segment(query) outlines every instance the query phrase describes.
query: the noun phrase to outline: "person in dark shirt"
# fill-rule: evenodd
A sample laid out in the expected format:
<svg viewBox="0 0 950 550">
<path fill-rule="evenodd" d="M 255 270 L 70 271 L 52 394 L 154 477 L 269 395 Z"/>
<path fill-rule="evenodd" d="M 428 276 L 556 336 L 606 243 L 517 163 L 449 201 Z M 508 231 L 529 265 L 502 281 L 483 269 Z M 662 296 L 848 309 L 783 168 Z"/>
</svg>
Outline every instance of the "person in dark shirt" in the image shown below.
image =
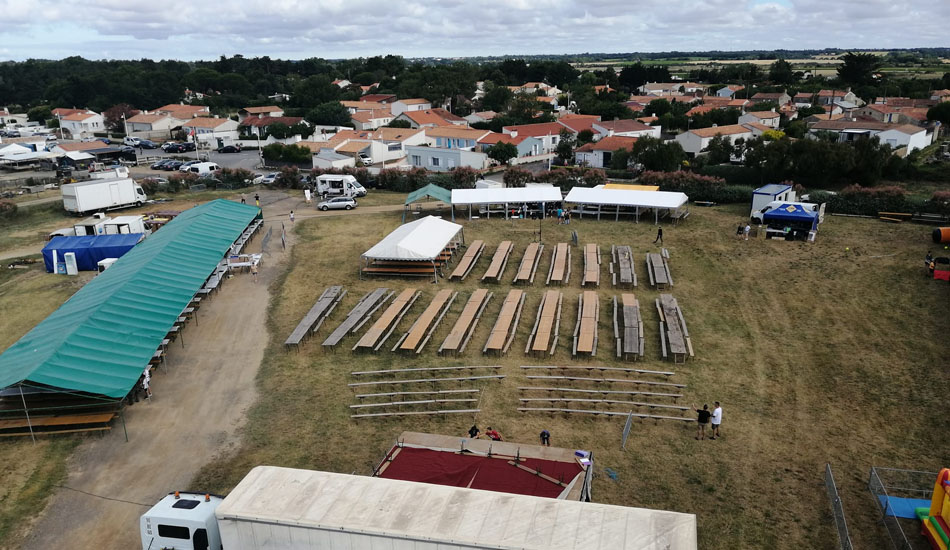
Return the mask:
<svg viewBox="0 0 950 550">
<path fill-rule="evenodd" d="M 468 431 L 470 438 L 474 439 L 478 438 L 481 432 L 480 431 L 477 426 L 478 425 L 473 425 Z"/>
<path fill-rule="evenodd" d="M 712 414 L 708 409 L 708 404 L 704 404 L 703 408 L 699 409 L 694 406 L 694 410 L 699 414 L 697 418 L 698 426 L 697 434 L 695 439 L 700 440 L 705 439 L 706 435 L 705 433 L 706 427 L 709 423 Z"/>
<path fill-rule="evenodd" d="M 540 432 L 540 440 L 542 446 L 550 446 L 550 433 L 546 428 Z"/>
</svg>

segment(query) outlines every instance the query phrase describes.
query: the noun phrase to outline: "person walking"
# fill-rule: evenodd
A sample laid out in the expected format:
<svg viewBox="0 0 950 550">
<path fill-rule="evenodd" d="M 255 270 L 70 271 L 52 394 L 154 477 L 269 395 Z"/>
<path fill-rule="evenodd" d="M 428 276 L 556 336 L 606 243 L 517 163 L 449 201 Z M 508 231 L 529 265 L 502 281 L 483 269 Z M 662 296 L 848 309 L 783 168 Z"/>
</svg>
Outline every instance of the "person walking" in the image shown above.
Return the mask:
<svg viewBox="0 0 950 550">
<path fill-rule="evenodd" d="M 697 434 L 695 438 L 697 440 L 705 439 L 706 435 L 706 427 L 709 423 L 711 415 L 710 411 L 708 409 L 708 404 L 704 404 L 703 408 L 699 409 L 694 406 L 693 409 L 698 414 L 697 419 L 698 425 Z"/>
<path fill-rule="evenodd" d="M 243 192 L 241 195 L 241 204 L 246 204 L 246 196 Z"/>
<path fill-rule="evenodd" d="M 253 278 L 253 281 L 256 285 L 258 278 L 258 273 L 259 269 L 257 263 L 256 263 L 252 261 L 250 268 L 251 274 Z"/>
<path fill-rule="evenodd" d="M 540 432 L 540 441 L 542 446 L 546 446 L 550 447 L 550 433 L 546 428 Z"/>
<path fill-rule="evenodd" d="M 751 230 L 751 226 L 747 223 L 744 228 L 744 240 L 748 241 L 749 239 L 750 234 Z"/>
<path fill-rule="evenodd" d="M 719 401 L 714 402 L 714 407 L 711 418 L 711 432 L 710 439 L 714 441 L 717 437 L 721 437 L 720 431 L 720 427 L 722 420 L 722 408 Z"/>
<path fill-rule="evenodd" d="M 653 244 L 655 244 L 658 242 L 663 245 L 663 232 L 662 227 L 658 227 L 658 230 L 656 238 Z"/>
<path fill-rule="evenodd" d="M 152 394 L 150 388 L 150 371 L 147 366 L 144 370 L 142 380 L 142 388 L 145 394 L 145 398 L 151 400 Z"/>
<path fill-rule="evenodd" d="M 742 223 L 740 222 L 737 227 L 736 238 L 738 240 L 742 238 L 744 231 L 744 229 Z"/>
<path fill-rule="evenodd" d="M 260 197 L 258 193 L 255 193 L 254 197 L 256 202 L 256 206 L 259 207 L 260 207 Z"/>
<path fill-rule="evenodd" d="M 489 426 L 486 430 L 485 434 L 493 441 L 504 441 L 500 433 Z"/>
<path fill-rule="evenodd" d="M 289 218 L 292 224 L 293 224 L 295 220 L 295 216 L 294 211 L 291 210 L 289 214 Z"/>
</svg>

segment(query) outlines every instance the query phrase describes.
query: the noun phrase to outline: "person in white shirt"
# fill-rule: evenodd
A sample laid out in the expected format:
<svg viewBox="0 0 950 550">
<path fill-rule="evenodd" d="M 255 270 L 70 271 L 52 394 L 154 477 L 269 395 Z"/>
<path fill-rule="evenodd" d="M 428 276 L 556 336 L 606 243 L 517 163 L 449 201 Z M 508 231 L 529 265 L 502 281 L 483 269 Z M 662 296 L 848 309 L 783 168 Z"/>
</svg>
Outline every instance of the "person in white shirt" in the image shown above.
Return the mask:
<svg viewBox="0 0 950 550">
<path fill-rule="evenodd" d="M 711 423 L 711 431 L 712 433 L 710 439 L 714 439 L 717 437 L 721 437 L 720 431 L 720 427 L 722 419 L 722 409 L 720 404 L 717 400 L 714 404 L 714 409 L 712 414 Z"/>
</svg>

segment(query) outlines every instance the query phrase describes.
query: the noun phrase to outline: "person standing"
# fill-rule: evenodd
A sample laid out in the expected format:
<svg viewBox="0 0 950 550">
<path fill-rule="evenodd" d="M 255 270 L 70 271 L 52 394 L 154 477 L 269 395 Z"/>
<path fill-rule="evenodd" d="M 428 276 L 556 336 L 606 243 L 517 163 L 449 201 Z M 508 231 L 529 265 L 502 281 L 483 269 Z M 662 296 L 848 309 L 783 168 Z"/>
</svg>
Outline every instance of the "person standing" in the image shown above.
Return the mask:
<svg viewBox="0 0 950 550">
<path fill-rule="evenodd" d="M 550 447 L 550 433 L 546 428 L 540 432 L 540 437 L 541 445 Z"/>
<path fill-rule="evenodd" d="M 474 425 L 468 430 L 468 434 L 471 439 L 477 439 L 481 433 L 477 426 L 478 425 Z"/>
<path fill-rule="evenodd" d="M 254 197 L 256 202 L 256 206 L 259 207 L 260 207 L 260 197 L 258 193 L 255 193 Z"/>
<path fill-rule="evenodd" d="M 747 223 L 744 228 L 744 240 L 748 241 L 749 239 L 750 234 L 751 230 L 751 226 Z"/>
<path fill-rule="evenodd" d="M 252 260 L 250 268 L 251 273 L 253 278 L 253 281 L 256 285 L 258 278 L 258 264 Z"/>
<path fill-rule="evenodd" d="M 742 238 L 744 231 L 744 229 L 742 223 L 739 223 L 737 227 L 736 238 L 738 240 Z"/>
<path fill-rule="evenodd" d="M 142 388 L 145 394 L 145 397 L 150 400 L 152 396 L 150 388 L 150 371 L 147 366 L 144 370 L 142 380 Z"/>
<path fill-rule="evenodd" d="M 563 219 L 564 211 L 563 210 L 560 206 L 557 210 L 557 221 L 558 225 L 563 223 Z"/>
<path fill-rule="evenodd" d="M 658 242 L 663 245 L 663 232 L 662 227 L 658 227 L 658 230 L 656 238 L 653 244 L 655 244 Z"/>
<path fill-rule="evenodd" d="M 569 225 L 571 222 L 571 212 L 572 211 L 568 210 L 566 211 L 565 212 L 565 224 Z"/>
<path fill-rule="evenodd" d="M 699 409 L 694 407 L 694 411 L 698 413 L 697 419 L 698 425 L 697 434 L 695 438 L 697 440 L 705 439 L 706 435 L 706 427 L 709 423 L 711 415 L 710 411 L 708 409 L 708 404 L 704 404 L 703 408 Z"/>
<path fill-rule="evenodd" d="M 243 192 L 241 195 L 241 204 L 246 204 L 246 196 Z"/>
<path fill-rule="evenodd" d="M 294 211 L 291 210 L 289 214 L 289 218 L 292 224 L 293 224 L 295 220 L 295 216 Z"/>
<path fill-rule="evenodd" d="M 722 409 L 719 401 L 714 402 L 714 407 L 711 418 L 711 434 L 710 439 L 713 440 L 721 436 L 720 431 L 720 427 L 722 419 Z"/>
</svg>

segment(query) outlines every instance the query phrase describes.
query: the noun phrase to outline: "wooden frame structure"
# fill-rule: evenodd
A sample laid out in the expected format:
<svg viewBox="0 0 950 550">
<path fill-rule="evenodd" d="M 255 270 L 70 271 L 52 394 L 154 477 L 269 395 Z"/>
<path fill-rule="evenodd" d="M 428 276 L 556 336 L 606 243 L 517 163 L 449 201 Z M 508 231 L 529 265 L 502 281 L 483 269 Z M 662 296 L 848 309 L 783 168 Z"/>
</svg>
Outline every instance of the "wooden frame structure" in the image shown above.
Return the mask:
<svg viewBox="0 0 950 550">
<path fill-rule="evenodd" d="M 459 292 L 445 289 L 438 292 L 427 307 L 420 315 L 407 332 L 403 335 L 392 349 L 406 352 L 411 351 L 419 354 L 427 343 L 456 298 Z"/>
<path fill-rule="evenodd" d="M 634 294 L 630 293 L 623 293 L 619 304 L 616 296 L 613 297 L 613 314 L 614 334 L 616 342 L 616 357 L 629 361 L 635 361 L 643 357 L 645 344 L 642 319 L 640 311 L 639 303 Z"/>
<path fill-rule="evenodd" d="M 658 371 L 624 367 L 612 367 L 600 365 L 582 365 L 576 364 L 574 365 L 537 365 L 521 366 L 520 368 L 526 370 L 585 370 L 589 372 L 596 370 L 602 372 L 611 372 L 640 374 L 655 375 L 669 377 L 674 375 L 674 372 L 666 371 Z"/>
<path fill-rule="evenodd" d="M 311 335 L 316 332 L 333 311 L 337 305 L 347 293 L 342 286 L 331 286 L 324 290 L 312 308 L 311 308 L 285 342 L 285 347 L 293 346 L 299 350 L 299 344 L 305 337 Z"/>
<path fill-rule="evenodd" d="M 596 286 L 600 286 L 600 276 L 601 254 L 600 248 L 597 244 L 591 243 L 587 243 L 584 249 L 584 274 L 582 279 L 581 286 L 586 286 L 589 284 Z"/>
<path fill-rule="evenodd" d="M 688 357 L 694 357 L 693 349 L 682 311 L 674 297 L 669 294 L 661 294 L 656 301 L 656 305 L 660 319 L 660 327 L 661 345 L 663 358 L 670 356 L 675 363 L 685 363 Z"/>
<path fill-rule="evenodd" d="M 388 288 L 381 287 L 365 294 L 347 315 L 346 319 L 325 339 L 322 345 L 325 349 L 334 347 L 348 334 L 354 331 L 373 315 L 372 314 L 389 300 L 393 296 L 394 292 L 390 292 Z"/>
<path fill-rule="evenodd" d="M 463 353 L 476 328 L 482 313 L 494 294 L 485 289 L 478 288 L 473 292 L 452 329 L 439 348 L 439 354 L 451 353 L 456 354 Z"/>
<path fill-rule="evenodd" d="M 515 276 L 513 283 L 522 283 L 533 284 L 534 279 L 540 259 L 543 253 L 544 246 L 542 243 L 532 242 L 526 248 L 525 252 Z"/>
<path fill-rule="evenodd" d="M 630 287 L 628 286 L 637 287 L 637 279 L 634 266 L 634 257 L 631 247 L 624 245 L 614 245 L 610 247 L 612 260 L 610 264 L 609 269 L 613 286 Z"/>
<path fill-rule="evenodd" d="M 503 276 L 508 260 L 513 249 L 513 243 L 507 240 L 501 242 L 498 246 L 495 252 L 488 268 L 481 279 L 483 281 L 500 282 Z"/>
<path fill-rule="evenodd" d="M 563 297 L 563 293 L 556 290 L 549 290 L 544 293 L 538 307 L 537 316 L 525 348 L 525 354 L 542 355 L 547 353 L 554 355 L 558 339 Z"/>
<path fill-rule="evenodd" d="M 449 277 L 450 280 L 456 280 L 463 281 L 470 273 L 478 261 L 484 249 L 484 240 L 475 240 L 470 245 Z"/>
<path fill-rule="evenodd" d="M 518 289 L 511 289 L 505 299 L 498 316 L 483 349 L 483 353 L 491 353 L 506 354 L 515 336 L 526 297 L 525 291 Z"/>
<path fill-rule="evenodd" d="M 673 280 L 670 271 L 668 262 L 669 256 L 667 249 L 663 248 L 660 254 L 654 253 L 648 253 L 646 256 L 646 264 L 651 286 L 655 286 L 659 290 L 666 289 L 673 286 Z"/>
<path fill-rule="evenodd" d="M 363 350 L 369 350 L 378 351 L 388 338 L 404 316 L 422 293 L 413 287 L 405 289 L 391 301 L 389 306 L 352 348 L 352 351 Z"/>
<path fill-rule="evenodd" d="M 556 245 L 553 253 L 546 284 L 549 285 L 553 282 L 557 284 L 568 284 L 571 271 L 571 252 L 568 243 L 560 243 Z"/>
<path fill-rule="evenodd" d="M 536 407 L 520 407 L 516 410 L 520 412 L 545 412 L 576 413 L 596 415 L 632 417 L 637 418 L 642 420 L 649 419 L 657 421 L 662 420 L 682 421 L 692 423 L 696 420 L 686 417 L 677 417 L 660 415 L 644 414 L 631 412 L 598 410 L 594 409 L 545 408 Z"/>
<path fill-rule="evenodd" d="M 606 383 L 633 384 L 639 386 L 647 386 L 666 387 L 678 389 L 686 388 L 686 384 L 682 384 L 667 382 L 660 382 L 648 380 L 612 378 L 604 377 L 600 378 L 565 375 L 526 375 L 525 377 L 530 380 L 566 381 L 574 381 L 598 383 Z"/>
<path fill-rule="evenodd" d="M 573 344 L 572 355 L 576 357 L 579 353 L 588 354 L 592 357 L 596 355 L 598 339 L 599 311 L 599 295 L 593 291 L 585 291 L 578 296 L 578 311 L 577 320 L 573 337 Z"/>
<path fill-rule="evenodd" d="M 634 390 L 597 389 L 554 387 L 543 387 L 532 386 L 528 387 L 518 387 L 519 391 L 525 392 L 534 391 L 538 391 L 550 393 L 554 392 L 593 395 L 591 394 L 606 395 L 623 395 L 630 396 L 637 395 L 651 397 L 671 398 L 675 403 L 678 398 L 684 397 L 680 394 Z"/>
</svg>

